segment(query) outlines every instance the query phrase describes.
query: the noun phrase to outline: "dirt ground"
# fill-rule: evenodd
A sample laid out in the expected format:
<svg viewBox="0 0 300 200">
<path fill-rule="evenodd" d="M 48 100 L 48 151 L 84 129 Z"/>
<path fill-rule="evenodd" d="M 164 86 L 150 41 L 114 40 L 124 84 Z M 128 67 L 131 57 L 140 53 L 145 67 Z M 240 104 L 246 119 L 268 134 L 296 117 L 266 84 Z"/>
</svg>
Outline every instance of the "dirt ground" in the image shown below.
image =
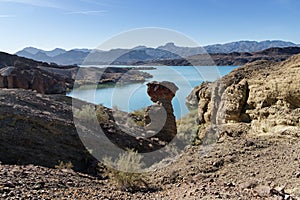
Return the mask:
<svg viewBox="0 0 300 200">
<path fill-rule="evenodd" d="M 300 199 L 300 142 L 299 138 L 295 136 L 279 135 L 275 136 L 270 134 L 268 135 L 243 135 L 239 137 L 225 137 L 220 139 L 217 143 L 206 146 L 196 146 L 188 148 L 180 157 L 167 167 L 144 175 L 150 188 L 135 192 L 122 192 L 112 179 L 108 178 L 104 180 L 100 180 L 95 177 L 67 170 L 51 169 L 38 166 L 29 165 L 25 166 L 7 165 L 0 165 L 0 199 L 167 199 L 256 199 Z"/>
</svg>

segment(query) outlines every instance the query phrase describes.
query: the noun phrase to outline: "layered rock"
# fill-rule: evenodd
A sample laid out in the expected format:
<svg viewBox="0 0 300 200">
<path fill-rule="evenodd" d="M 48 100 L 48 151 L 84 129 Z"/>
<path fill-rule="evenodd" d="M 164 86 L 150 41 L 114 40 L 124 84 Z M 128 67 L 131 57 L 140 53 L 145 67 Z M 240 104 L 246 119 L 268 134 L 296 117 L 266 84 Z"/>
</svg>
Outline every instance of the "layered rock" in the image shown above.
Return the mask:
<svg viewBox="0 0 300 200">
<path fill-rule="evenodd" d="M 269 133 L 299 135 L 300 131 L 300 125 L 299 121 L 300 115 L 299 109 L 300 105 L 300 72 L 300 55 L 292 57 L 286 61 L 279 63 L 263 61 L 257 61 L 246 65 L 235 70 L 223 78 L 212 83 L 204 83 L 200 86 L 194 89 L 187 99 L 188 104 L 195 107 L 195 99 L 198 104 L 198 122 L 202 125 L 199 134 L 202 139 L 208 136 L 207 134 L 221 135 L 225 134 L 230 135 L 240 135 L 244 133 Z"/>
<path fill-rule="evenodd" d="M 27 66 L 20 66 L 18 67 L 7 67 L 0 69 L 0 88 L 9 88 L 7 89 L 17 88 L 35 90 L 40 93 L 47 94 L 62 94 L 66 93 L 66 89 L 65 80 L 60 77 L 50 73 L 42 70 L 38 68 Z"/>
</svg>

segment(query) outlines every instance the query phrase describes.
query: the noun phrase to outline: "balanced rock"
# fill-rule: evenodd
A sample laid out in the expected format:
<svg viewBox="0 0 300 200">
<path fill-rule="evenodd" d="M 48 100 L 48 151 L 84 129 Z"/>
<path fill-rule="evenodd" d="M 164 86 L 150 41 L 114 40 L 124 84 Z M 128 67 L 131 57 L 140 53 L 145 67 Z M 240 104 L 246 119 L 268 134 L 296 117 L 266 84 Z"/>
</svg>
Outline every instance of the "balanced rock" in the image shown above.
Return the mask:
<svg viewBox="0 0 300 200">
<path fill-rule="evenodd" d="M 154 81 L 147 84 L 148 88 L 147 92 L 151 99 L 154 103 L 154 105 L 148 107 L 145 114 L 145 127 L 147 132 L 156 133 L 154 138 L 158 138 L 161 141 L 169 143 L 177 134 L 176 121 L 172 105 L 172 101 L 178 88 L 175 84 L 167 81 L 159 82 Z"/>
</svg>

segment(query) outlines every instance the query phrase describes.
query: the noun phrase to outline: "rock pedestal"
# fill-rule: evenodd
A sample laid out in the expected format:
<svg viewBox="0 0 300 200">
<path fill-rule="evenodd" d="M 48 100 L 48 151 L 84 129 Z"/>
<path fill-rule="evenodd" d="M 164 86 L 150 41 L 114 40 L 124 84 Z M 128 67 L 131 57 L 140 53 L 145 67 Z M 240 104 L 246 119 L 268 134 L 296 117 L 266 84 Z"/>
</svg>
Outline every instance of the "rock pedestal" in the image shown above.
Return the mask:
<svg viewBox="0 0 300 200">
<path fill-rule="evenodd" d="M 172 105 L 172 101 L 178 88 L 175 84 L 167 81 L 159 82 L 154 81 L 147 84 L 148 88 L 147 92 L 151 99 L 154 103 L 154 105 L 148 107 L 145 114 L 145 127 L 148 134 L 155 134 L 152 138 L 156 138 L 163 142 L 169 142 L 175 137 L 177 133 L 176 122 Z"/>
</svg>

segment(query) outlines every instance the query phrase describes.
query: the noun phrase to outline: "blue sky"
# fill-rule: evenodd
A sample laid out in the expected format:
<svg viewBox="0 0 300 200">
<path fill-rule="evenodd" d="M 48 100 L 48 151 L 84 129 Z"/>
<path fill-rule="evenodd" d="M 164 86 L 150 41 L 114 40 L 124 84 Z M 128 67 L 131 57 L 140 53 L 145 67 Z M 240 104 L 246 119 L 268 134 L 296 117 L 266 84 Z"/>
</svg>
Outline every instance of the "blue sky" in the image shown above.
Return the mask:
<svg viewBox="0 0 300 200">
<path fill-rule="evenodd" d="M 201 45 L 230 42 L 240 40 L 255 40 L 280 39 L 300 43 L 300 28 L 299 24 L 300 14 L 300 1 L 296 0 L 182 0 L 60 0 L 0 0 L 0 51 L 13 53 L 27 46 L 32 46 L 48 50 L 58 47 L 67 49 L 76 48 L 95 48 L 104 41 L 117 34 L 131 29 L 147 27 L 160 27 L 175 30 L 187 35 Z"/>
</svg>

